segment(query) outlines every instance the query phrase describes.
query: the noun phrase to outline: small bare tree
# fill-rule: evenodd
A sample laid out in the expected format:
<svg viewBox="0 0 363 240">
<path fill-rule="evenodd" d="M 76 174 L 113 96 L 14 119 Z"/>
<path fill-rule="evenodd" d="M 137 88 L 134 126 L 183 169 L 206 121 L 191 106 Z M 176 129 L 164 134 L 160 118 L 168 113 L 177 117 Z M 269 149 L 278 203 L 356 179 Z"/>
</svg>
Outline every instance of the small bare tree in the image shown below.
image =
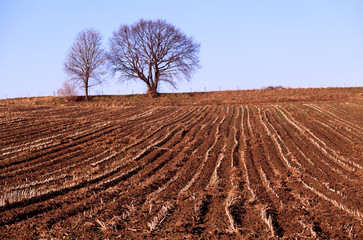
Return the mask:
<svg viewBox="0 0 363 240">
<path fill-rule="evenodd" d="M 102 38 L 101 34 L 97 31 L 93 29 L 87 29 L 82 31 L 78 34 L 76 39 L 67 56 L 66 60 L 64 64 L 64 69 L 70 78 L 71 81 L 85 90 L 85 96 L 86 102 L 88 99 L 88 91 L 90 87 L 100 84 L 103 82 L 102 76 L 105 74 L 103 67 L 106 60 L 105 52 L 101 45 Z"/>
<path fill-rule="evenodd" d="M 131 26 L 125 25 L 121 25 L 118 31 L 114 32 L 110 40 L 110 50 L 107 55 L 112 72 L 120 74 L 120 80 L 142 80 L 147 86 L 147 92 L 152 97 L 156 97 L 158 87 L 161 82 L 165 82 L 176 88 L 176 82 L 173 78 L 190 80 L 192 73 L 196 71 L 199 67 L 199 56 L 200 44 L 195 42 L 192 37 L 188 37 L 179 29 L 163 20 L 147 21 L 142 19 Z"/>
<path fill-rule="evenodd" d="M 67 97 L 76 96 L 77 94 L 76 87 L 74 83 L 73 82 L 65 81 L 63 84 L 62 89 L 61 87 L 58 91 L 58 96 L 62 96 Z"/>
</svg>

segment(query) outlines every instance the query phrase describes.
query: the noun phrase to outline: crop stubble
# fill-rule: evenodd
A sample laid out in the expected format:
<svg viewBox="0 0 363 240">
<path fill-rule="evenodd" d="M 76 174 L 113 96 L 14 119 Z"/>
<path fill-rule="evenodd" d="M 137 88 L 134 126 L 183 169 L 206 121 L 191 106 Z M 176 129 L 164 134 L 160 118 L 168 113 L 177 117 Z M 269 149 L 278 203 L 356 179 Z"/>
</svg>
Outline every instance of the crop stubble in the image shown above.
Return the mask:
<svg viewBox="0 0 363 240">
<path fill-rule="evenodd" d="M 57 107 L 45 106 L 19 107 L 8 112 L 3 109 L 0 125 L 0 237 L 5 238 L 76 237 L 85 236 L 91 238 L 118 237 L 159 237 L 180 238 L 184 236 L 197 238 L 217 236 L 227 238 L 245 237 L 250 238 L 316 238 L 363 237 L 362 168 L 363 164 L 362 151 L 363 110 L 361 105 L 351 102 L 309 103 L 250 105 L 226 105 L 143 107 Z"/>
</svg>

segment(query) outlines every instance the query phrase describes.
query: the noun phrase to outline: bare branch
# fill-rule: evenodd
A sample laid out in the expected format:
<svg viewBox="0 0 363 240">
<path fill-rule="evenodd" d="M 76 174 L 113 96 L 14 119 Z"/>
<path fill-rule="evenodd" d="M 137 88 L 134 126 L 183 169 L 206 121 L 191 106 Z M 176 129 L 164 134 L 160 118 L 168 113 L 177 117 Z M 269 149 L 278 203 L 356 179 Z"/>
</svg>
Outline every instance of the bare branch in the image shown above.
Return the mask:
<svg viewBox="0 0 363 240">
<path fill-rule="evenodd" d="M 104 66 L 106 59 L 105 51 L 101 46 L 102 37 L 99 32 L 93 29 L 86 29 L 78 34 L 76 39 L 67 56 L 66 60 L 64 64 L 64 70 L 68 75 L 71 81 L 79 86 L 85 90 L 86 101 L 88 98 L 88 88 L 100 84 L 104 81 L 102 77 L 105 73 Z"/>
<path fill-rule="evenodd" d="M 58 90 L 58 96 L 69 97 L 78 95 L 77 94 L 76 87 L 74 83 L 67 81 L 66 80 L 63 84 L 63 87 Z"/>
<path fill-rule="evenodd" d="M 140 80 L 146 83 L 148 89 L 148 93 L 152 96 L 156 96 L 158 85 L 162 82 L 167 83 L 176 88 L 177 83 L 174 79 L 182 80 L 183 78 L 189 81 L 192 75 L 199 67 L 199 56 L 200 44 L 195 42 L 193 38 L 187 36 L 180 30 L 162 20 L 148 21 L 142 20 L 132 25 L 121 25 L 118 31 L 114 32 L 110 40 L 110 50 L 107 56 L 109 62 L 109 66 L 114 74 L 118 73 L 121 80 L 125 81 L 130 80 Z"/>
</svg>

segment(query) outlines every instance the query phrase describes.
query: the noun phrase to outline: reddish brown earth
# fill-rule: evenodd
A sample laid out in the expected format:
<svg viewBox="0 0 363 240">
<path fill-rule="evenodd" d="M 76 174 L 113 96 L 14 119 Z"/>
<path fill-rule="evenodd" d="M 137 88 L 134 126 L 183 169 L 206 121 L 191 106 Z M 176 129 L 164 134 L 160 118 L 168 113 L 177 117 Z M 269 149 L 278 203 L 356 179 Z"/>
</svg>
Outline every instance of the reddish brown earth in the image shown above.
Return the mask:
<svg viewBox="0 0 363 240">
<path fill-rule="evenodd" d="M 11 104 L 1 101 L 0 109 L 0 239 L 121 239 L 158 238 L 177 239 L 188 238 L 237 239 L 241 238 L 254 239 L 316 239 L 363 239 L 363 102 L 361 97 L 345 97 L 335 99 L 316 99 L 311 95 L 307 98 L 290 98 L 283 102 L 255 103 L 236 104 L 237 94 L 231 102 L 198 101 L 186 104 L 145 104 L 101 106 L 80 103 L 74 104 Z"/>
</svg>

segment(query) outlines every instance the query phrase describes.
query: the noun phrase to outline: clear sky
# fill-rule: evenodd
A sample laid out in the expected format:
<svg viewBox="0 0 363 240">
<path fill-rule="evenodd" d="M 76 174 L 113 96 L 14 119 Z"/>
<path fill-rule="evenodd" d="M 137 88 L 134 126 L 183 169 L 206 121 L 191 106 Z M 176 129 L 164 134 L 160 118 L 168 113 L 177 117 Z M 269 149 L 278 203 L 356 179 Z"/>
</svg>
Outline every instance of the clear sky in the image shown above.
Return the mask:
<svg viewBox="0 0 363 240">
<path fill-rule="evenodd" d="M 190 82 L 181 82 L 177 90 L 165 85 L 160 88 L 164 92 L 182 92 L 212 90 L 257 89 L 268 86 L 302 87 L 363 86 L 363 0 L 226 0 L 220 1 L 204 0 L 134 0 L 130 1 L 112 0 L 0 0 L 0 98 L 11 97 L 48 96 L 61 87 L 67 77 L 63 70 L 63 65 L 66 55 L 78 32 L 86 28 L 96 28 L 103 34 L 103 45 L 107 48 L 110 35 L 122 24 L 131 24 L 141 19 L 163 19 L 179 28 L 186 34 L 194 37 L 201 45 L 200 61 L 202 68 L 195 74 Z M 91 89 L 91 94 L 127 94 L 145 92 L 146 88 L 137 82 L 119 83 L 116 78 L 109 76 L 105 85 Z"/>
</svg>

